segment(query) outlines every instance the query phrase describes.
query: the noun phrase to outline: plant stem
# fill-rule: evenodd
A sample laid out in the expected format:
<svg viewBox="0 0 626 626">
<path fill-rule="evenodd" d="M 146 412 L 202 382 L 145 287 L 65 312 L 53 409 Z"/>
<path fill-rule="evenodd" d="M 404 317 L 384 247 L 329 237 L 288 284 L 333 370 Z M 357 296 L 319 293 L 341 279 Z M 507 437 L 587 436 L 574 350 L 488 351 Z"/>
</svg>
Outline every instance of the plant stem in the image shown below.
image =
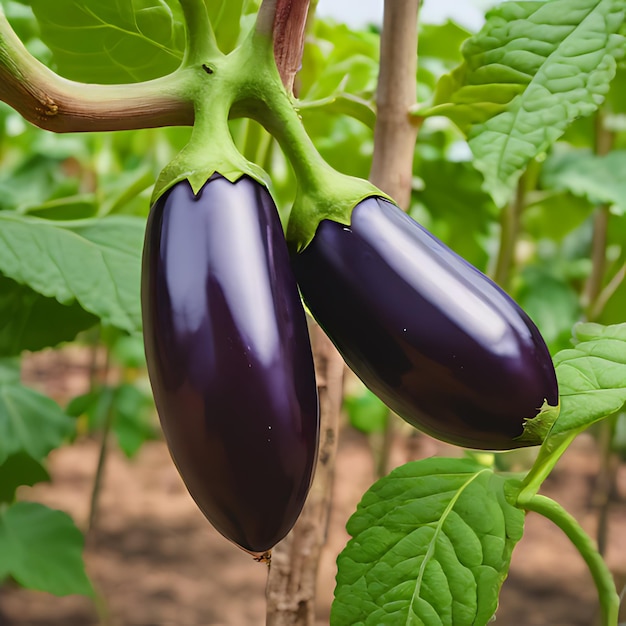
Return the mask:
<svg viewBox="0 0 626 626">
<path fill-rule="evenodd" d="M 605 562 L 597 550 L 592 540 L 583 530 L 575 519 L 556 502 L 542 495 L 536 495 L 525 502 L 524 509 L 538 513 L 549 519 L 562 530 L 574 545 L 585 561 L 590 571 L 597 589 L 599 598 L 602 618 L 601 626 L 617 626 L 620 601 L 615 585 L 613 577 Z"/>
<path fill-rule="evenodd" d="M 520 231 L 521 221 L 521 215 L 523 211 L 525 203 L 526 182 L 525 175 L 521 176 L 517 184 L 515 196 L 511 203 L 502 211 L 501 218 L 501 226 L 500 243 L 494 276 L 494 281 L 504 289 L 508 289 L 510 282 L 512 270 L 514 264 L 515 252 Z"/>
<path fill-rule="evenodd" d="M 313 324 L 311 332 L 320 405 L 321 441 L 315 477 L 301 516 L 288 537 L 273 549 L 267 588 L 267 626 L 313 626 L 315 619 L 316 581 L 322 548 L 325 543 L 332 498 L 332 487 L 338 436 L 339 417 L 342 405 L 344 364 L 342 358 L 317 324 Z"/>
<path fill-rule="evenodd" d="M 377 115 L 374 133 L 374 150 L 369 179 L 375 185 L 394 198 L 398 205 L 405 210 L 409 209 L 412 187 L 412 175 L 415 144 L 419 128 L 418 119 L 410 115 L 410 110 L 416 104 L 417 40 L 417 19 L 420 0 L 387 0 L 384 5 L 383 27 L 381 37 L 380 69 L 376 97 Z"/>
<path fill-rule="evenodd" d="M 186 31 L 186 44 L 185 57 L 183 61 L 183 66 L 190 66 L 203 63 L 216 56 L 221 56 L 207 10 L 204 0 L 179 0 L 182 8 L 185 21 Z"/>
<path fill-rule="evenodd" d="M 338 437 L 339 419 L 342 404 L 344 363 L 340 355 L 318 325 L 312 322 L 311 333 L 319 399 L 321 440 L 317 466 L 310 492 L 299 519 L 287 537 L 273 549 L 266 593 L 268 626 L 312 626 L 315 621 L 315 604 L 319 563 L 322 549 L 325 543 L 332 498 L 332 486 Z M 274 53 L 282 82 L 291 92 L 294 76 L 302 55 L 304 31 L 303 7 L 308 7 L 308 0 L 291 3 L 298 6 L 293 14 L 277 19 L 280 7 L 287 7 L 291 4 L 282 0 L 264 0 L 257 21 L 257 32 L 274 35 L 281 38 L 278 55 L 274 38 Z M 291 28 L 280 20 L 295 21 Z"/>
<path fill-rule="evenodd" d="M 623 279 L 621 269 L 604 289 L 607 271 L 607 250 L 610 208 L 606 203 L 596 208 L 593 223 L 593 233 L 591 249 L 591 257 L 592 267 L 582 295 L 586 319 L 594 322 L 601 314 L 604 307 Z M 597 441 L 601 462 L 594 492 L 594 503 L 598 508 L 598 520 L 596 537 L 600 553 L 604 554 L 607 541 L 609 516 L 612 492 L 616 479 L 616 473 L 619 463 L 615 462 L 616 453 L 612 450 L 613 428 L 610 419 L 605 419 L 599 426 Z M 599 109 L 595 118 L 595 154 L 600 157 L 610 153 L 615 139 L 614 133 L 606 129 L 604 122 L 605 115 L 603 109 Z"/>
<path fill-rule="evenodd" d="M 28 121 L 44 129 L 56 132 L 74 132 L 120 130 L 176 125 L 193 125 L 193 102 L 186 94 L 186 72 L 178 71 L 166 76 L 149 81 L 120 85 L 106 85 L 88 84 L 64 79 L 34 58 L 26 49 L 11 27 L 0 6 L 0 99 L 10 105 Z"/>
<path fill-rule="evenodd" d="M 420 1 L 416 0 L 387 0 L 384 5 L 383 26 L 381 37 L 380 66 L 376 96 L 377 114 L 374 130 L 374 148 L 369 180 L 388 194 L 406 211 L 410 208 L 413 174 L 414 151 L 421 120 L 410 115 L 410 111 L 416 104 L 417 83 L 416 79 L 418 39 L 417 23 Z M 377 477 L 385 475 L 388 469 L 396 422 L 393 415 L 388 412 L 383 439 L 383 443 L 377 463 Z"/>
<path fill-rule="evenodd" d="M 90 501 L 90 508 L 87 528 L 87 532 L 93 532 L 97 516 L 99 499 L 102 487 L 104 473 L 108 449 L 108 442 L 113 422 L 113 391 L 107 387 L 103 392 L 105 396 L 103 408 L 104 414 L 104 420 L 102 428 L 98 460 Z"/>
<path fill-rule="evenodd" d="M 533 498 L 538 492 L 543 482 L 551 472 L 560 458 L 572 442 L 584 428 L 568 431 L 562 434 L 549 436 L 543 443 L 539 451 L 539 453 L 532 467 L 523 480 L 517 499 L 518 506 L 525 508 L 527 502 Z"/>
<path fill-rule="evenodd" d="M 282 81 L 289 94 L 293 91 L 295 77 L 300 67 L 304 46 L 304 38 L 310 4 L 309 0 L 278 0 L 276 4 L 275 18 L 273 27 L 274 53 L 276 64 Z"/>
</svg>

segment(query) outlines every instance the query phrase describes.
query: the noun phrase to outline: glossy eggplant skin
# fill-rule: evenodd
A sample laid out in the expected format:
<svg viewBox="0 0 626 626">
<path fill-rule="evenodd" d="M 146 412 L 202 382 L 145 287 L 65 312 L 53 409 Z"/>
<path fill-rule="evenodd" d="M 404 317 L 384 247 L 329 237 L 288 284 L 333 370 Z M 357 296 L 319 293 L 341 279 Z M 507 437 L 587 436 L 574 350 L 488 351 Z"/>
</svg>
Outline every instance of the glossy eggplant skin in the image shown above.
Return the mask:
<svg viewBox="0 0 626 626">
<path fill-rule="evenodd" d="M 292 263 L 306 305 L 352 369 L 375 394 L 406 421 L 438 439 L 464 447 L 491 450 L 509 449 L 542 441 L 515 441 L 522 434 L 525 418 L 535 418 L 545 401 L 554 406 L 558 404 L 558 388 L 550 354 L 536 326 L 514 301 L 491 280 L 443 244 L 400 209 L 386 199 L 370 197 L 355 206 L 349 226 L 329 220 L 322 220 L 311 243 L 301 252 L 292 254 Z"/>
<path fill-rule="evenodd" d="M 300 512 L 311 482 L 318 447 L 319 427 L 317 392 L 308 330 L 277 211 L 269 193 L 257 182 L 245 176 L 233 184 L 221 176 L 213 176 L 195 197 L 187 180 L 175 184 L 153 205 L 148 222 L 143 256 L 142 299 L 145 351 L 156 405 L 170 453 L 192 497 L 210 522 L 227 538 L 249 552 L 260 554 L 270 549 L 289 532 Z"/>
</svg>

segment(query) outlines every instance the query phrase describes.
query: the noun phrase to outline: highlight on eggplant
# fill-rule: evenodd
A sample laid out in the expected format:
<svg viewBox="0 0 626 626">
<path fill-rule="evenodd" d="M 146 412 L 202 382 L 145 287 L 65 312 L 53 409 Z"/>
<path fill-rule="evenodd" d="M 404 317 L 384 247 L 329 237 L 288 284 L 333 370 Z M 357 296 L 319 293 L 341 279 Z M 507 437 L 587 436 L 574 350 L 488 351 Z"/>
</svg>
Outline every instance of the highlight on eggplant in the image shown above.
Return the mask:
<svg viewBox="0 0 626 626">
<path fill-rule="evenodd" d="M 378 196 L 365 199 L 353 209 L 350 226 L 327 219 L 321 221 L 311 242 L 301 252 L 292 254 L 292 261 L 303 299 L 316 320 L 336 346 L 349 366 L 376 395 L 401 417 L 423 431 L 443 441 L 469 448 L 497 450 L 540 444 L 549 427 L 523 429 L 549 407 L 558 407 L 558 388 L 551 356 L 536 326 L 522 309 L 496 284 L 437 239 L 394 204 Z"/>
<path fill-rule="evenodd" d="M 312 478 L 318 446 L 319 422 L 316 382 L 307 325 L 276 208 L 266 188 L 247 176 L 233 182 L 214 174 L 195 195 L 187 179 L 176 183 L 154 203 L 148 221 L 143 257 L 142 302 L 145 347 L 149 373 L 158 412 L 171 455 L 189 491 L 203 513 L 221 534 L 259 558 L 287 534 L 301 512 Z"/>
</svg>

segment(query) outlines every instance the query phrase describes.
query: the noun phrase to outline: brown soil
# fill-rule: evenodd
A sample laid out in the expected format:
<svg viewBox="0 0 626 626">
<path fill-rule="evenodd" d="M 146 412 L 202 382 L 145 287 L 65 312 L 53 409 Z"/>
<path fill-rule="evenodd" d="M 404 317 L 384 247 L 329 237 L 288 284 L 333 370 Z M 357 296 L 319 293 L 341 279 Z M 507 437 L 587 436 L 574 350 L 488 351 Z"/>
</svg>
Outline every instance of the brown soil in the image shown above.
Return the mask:
<svg viewBox="0 0 626 626">
<path fill-rule="evenodd" d="M 90 600 L 77 596 L 59 597 L 9 586 L 0 589 L 0 626 L 96 626 L 104 614 L 112 626 L 260 626 L 265 623 L 264 587 L 268 570 L 221 537 L 206 521 L 188 496 L 162 442 L 148 442 L 130 462 L 113 448 L 108 458 L 96 526 L 88 535 L 85 556 L 89 573 L 101 596 L 100 616 Z M 496 624 L 503 626 L 594 626 L 597 622 L 597 598 L 591 578 L 581 558 L 558 528 L 532 513 L 527 517 L 526 534 L 514 552 L 510 575 L 502 591 Z M 340 439 L 333 509 L 328 541 L 320 566 L 318 589 L 318 626 L 327 624 L 334 584 L 335 558 L 347 540 L 344 524 L 373 478 L 372 456 L 366 438 L 346 427 Z M 68 512 L 80 527 L 85 528 L 98 452 L 97 442 L 86 438 L 50 454 L 51 483 L 22 490 L 19 495 Z M 598 512 L 592 500 L 599 464 L 596 442 L 585 434 L 572 445 L 545 484 L 543 492 L 561 502 L 593 536 Z M 607 560 L 620 585 L 626 584 L 626 466 L 618 470 L 617 492 L 623 496 L 611 504 Z M 393 449 L 393 463 L 405 462 L 409 448 L 414 459 L 439 453 L 458 455 L 458 451 L 422 436 L 409 447 L 400 435 Z M 65 383 L 62 393 L 81 393 L 80 384 Z M 57 376 L 69 376 L 67 371 L 57 368 Z"/>
</svg>

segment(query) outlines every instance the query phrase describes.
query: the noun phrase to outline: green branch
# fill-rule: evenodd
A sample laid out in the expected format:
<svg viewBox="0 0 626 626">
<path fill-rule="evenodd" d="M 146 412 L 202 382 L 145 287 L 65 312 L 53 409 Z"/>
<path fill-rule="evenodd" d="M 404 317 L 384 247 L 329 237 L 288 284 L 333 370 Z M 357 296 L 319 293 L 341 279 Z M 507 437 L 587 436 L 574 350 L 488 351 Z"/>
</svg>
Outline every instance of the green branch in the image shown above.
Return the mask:
<svg viewBox="0 0 626 626">
<path fill-rule="evenodd" d="M 182 65 L 186 67 L 194 65 L 198 65 L 222 54 L 219 49 L 217 43 L 204 0 L 179 0 L 182 8 L 185 21 L 186 31 L 186 43 L 185 56 Z"/>
<path fill-rule="evenodd" d="M 524 502 L 523 509 L 541 514 L 560 528 L 571 541 L 585 561 L 591 573 L 598 592 L 602 617 L 601 626 L 617 626 L 620 601 L 615 585 L 613 577 L 605 562 L 597 550 L 591 538 L 585 533 L 576 520 L 556 502 L 544 496 L 536 495 Z"/>
<path fill-rule="evenodd" d="M 192 125 L 194 119 L 193 102 L 187 95 L 188 72 L 181 71 L 150 81 L 119 85 L 103 85 L 82 83 L 65 79 L 49 69 L 30 54 L 13 30 L 0 5 L 0 99 L 16 110 L 28 121 L 41 128 L 55 132 L 107 131 L 178 125 Z"/>
</svg>

